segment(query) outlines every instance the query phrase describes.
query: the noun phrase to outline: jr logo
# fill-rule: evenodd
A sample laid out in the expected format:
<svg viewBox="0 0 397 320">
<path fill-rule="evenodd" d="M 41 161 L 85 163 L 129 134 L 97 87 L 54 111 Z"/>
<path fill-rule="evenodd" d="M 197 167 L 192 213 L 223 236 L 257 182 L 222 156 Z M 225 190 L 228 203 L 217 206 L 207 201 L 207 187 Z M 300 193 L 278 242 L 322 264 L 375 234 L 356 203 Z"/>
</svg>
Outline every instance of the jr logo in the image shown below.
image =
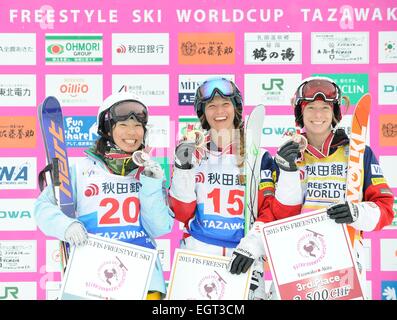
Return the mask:
<svg viewBox="0 0 397 320">
<path fill-rule="evenodd" d="M 0 295 L 0 300 L 5 300 L 10 296 L 12 296 L 12 299 L 18 299 L 18 297 L 17 295 L 19 291 L 18 287 L 4 287 L 4 295 Z"/>
<path fill-rule="evenodd" d="M 280 78 L 274 78 L 270 79 L 270 86 L 268 87 L 267 88 L 265 83 L 262 84 L 262 89 L 266 91 L 274 90 L 275 86 L 276 87 L 281 91 L 283 90 L 284 80 Z"/>
</svg>

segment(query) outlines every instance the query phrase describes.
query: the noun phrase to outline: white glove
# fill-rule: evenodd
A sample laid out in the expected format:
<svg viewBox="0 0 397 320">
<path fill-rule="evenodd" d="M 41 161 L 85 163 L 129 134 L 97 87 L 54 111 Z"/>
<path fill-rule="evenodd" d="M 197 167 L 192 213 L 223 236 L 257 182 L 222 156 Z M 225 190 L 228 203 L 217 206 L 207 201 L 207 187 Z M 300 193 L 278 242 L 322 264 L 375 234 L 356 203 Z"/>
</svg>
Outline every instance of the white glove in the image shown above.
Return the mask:
<svg viewBox="0 0 397 320">
<path fill-rule="evenodd" d="M 82 246 L 88 243 L 88 235 L 86 230 L 83 224 L 77 221 L 75 221 L 69 226 L 65 232 L 65 241 L 69 243 L 71 245 Z"/>
<path fill-rule="evenodd" d="M 143 174 L 148 177 L 151 177 L 155 179 L 161 179 L 164 177 L 164 173 L 161 167 L 158 163 L 153 160 L 146 160 L 143 165 L 144 167 Z"/>
<path fill-rule="evenodd" d="M 239 244 L 233 252 L 232 254 L 232 258 L 229 263 L 228 270 L 233 274 L 238 274 L 247 272 L 249 268 L 254 262 L 256 260 L 265 254 L 264 246 L 262 241 L 260 232 L 260 228 L 264 224 L 261 222 L 256 222 L 244 238 L 241 239 Z"/>
</svg>

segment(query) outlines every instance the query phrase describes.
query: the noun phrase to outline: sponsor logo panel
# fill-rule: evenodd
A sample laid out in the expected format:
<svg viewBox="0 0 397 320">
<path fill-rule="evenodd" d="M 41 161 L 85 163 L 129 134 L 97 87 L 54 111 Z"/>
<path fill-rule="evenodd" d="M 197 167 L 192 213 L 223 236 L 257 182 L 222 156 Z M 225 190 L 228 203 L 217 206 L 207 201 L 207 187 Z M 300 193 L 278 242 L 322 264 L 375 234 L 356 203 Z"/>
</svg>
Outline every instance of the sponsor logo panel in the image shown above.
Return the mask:
<svg viewBox="0 0 397 320">
<path fill-rule="evenodd" d="M 101 65 L 103 61 L 103 38 L 102 34 L 45 34 L 45 59 L 46 65 Z"/>
<path fill-rule="evenodd" d="M 178 58 L 179 64 L 235 64 L 235 53 L 236 49 L 235 44 L 235 33 L 178 33 Z"/>
<path fill-rule="evenodd" d="M 397 63 L 397 32 L 395 31 L 380 31 L 378 34 L 378 59 L 380 64 L 383 63 Z"/>
<path fill-rule="evenodd" d="M 36 123 L 37 117 L 33 116 L 0 116 L 0 148 L 18 148 L 22 149 L 27 148 L 36 148 L 36 137 L 37 133 L 36 128 Z"/>
<path fill-rule="evenodd" d="M 0 203 L 0 231 L 34 231 L 37 229 L 35 220 L 33 214 L 34 204 L 37 199 L 2 199 Z"/>
<path fill-rule="evenodd" d="M 138 96 L 149 108 L 152 106 L 169 106 L 169 74 L 128 74 L 124 75 L 112 75 L 112 92 L 128 93 L 132 93 Z"/>
<path fill-rule="evenodd" d="M 379 117 L 379 142 L 380 146 L 384 147 L 385 146 L 393 146 L 393 147 L 397 146 L 397 115 L 395 114 L 380 114 Z"/>
<path fill-rule="evenodd" d="M 0 33 L 0 65 L 36 65 L 36 33 Z"/>
<path fill-rule="evenodd" d="M 378 76 L 378 103 L 381 105 L 396 105 L 397 97 L 397 73 L 379 73 Z"/>
<path fill-rule="evenodd" d="M 12 273 L 21 272 L 28 272 L 28 273 L 37 271 L 37 244 L 36 240 L 0 240 L 0 272 Z"/>
<path fill-rule="evenodd" d="M 301 82 L 302 77 L 301 74 L 245 74 L 244 79 L 244 97 L 245 105 L 254 105 L 263 104 L 266 106 L 272 105 L 281 106 L 291 106 L 291 99 L 295 92 L 297 84 Z"/>
<path fill-rule="evenodd" d="M 88 148 L 92 146 L 96 141 L 98 139 L 96 117 L 94 116 L 65 116 L 64 119 L 64 125 L 66 145 L 68 147 Z"/>
<path fill-rule="evenodd" d="M 246 65 L 253 64 L 262 64 L 266 65 L 271 64 L 302 64 L 302 33 L 297 32 L 295 33 L 244 33 L 244 50 L 245 54 L 244 59 Z"/>
<path fill-rule="evenodd" d="M 37 300 L 37 282 L 0 282 L 0 300 Z"/>
<path fill-rule="evenodd" d="M 381 251 L 380 258 L 380 270 L 383 271 L 397 271 L 397 239 L 393 238 L 389 239 L 380 239 L 380 247 Z"/>
<path fill-rule="evenodd" d="M 369 64 L 369 32 L 311 32 L 311 64 Z"/>
<path fill-rule="evenodd" d="M 170 144 L 170 116 L 150 116 L 148 122 L 148 130 L 147 143 L 150 147 L 159 148 L 168 148 Z"/>
<path fill-rule="evenodd" d="M 36 75 L 24 74 L 2 74 L 0 78 L 0 107 L 11 107 L 36 106 Z"/>
<path fill-rule="evenodd" d="M 397 169 L 396 171 L 397 156 L 379 156 L 379 164 L 381 167 L 385 178 L 390 188 L 397 188 Z"/>
<path fill-rule="evenodd" d="M 117 33 L 112 35 L 112 65 L 169 65 L 169 33 L 135 33 L 133 34 Z"/>
<path fill-rule="evenodd" d="M 381 282 L 381 299 L 384 300 L 397 300 L 397 281 L 393 280 L 386 280 Z"/>
<path fill-rule="evenodd" d="M 66 74 L 62 75 L 46 75 L 46 96 L 56 96 L 62 107 L 71 107 L 92 106 L 96 108 L 102 103 L 102 83 L 103 75 L 93 75 L 81 74 L 77 75 Z"/>
<path fill-rule="evenodd" d="M 37 158 L 33 157 L 0 157 L 0 190 L 21 189 L 36 189 L 37 181 Z"/>
</svg>

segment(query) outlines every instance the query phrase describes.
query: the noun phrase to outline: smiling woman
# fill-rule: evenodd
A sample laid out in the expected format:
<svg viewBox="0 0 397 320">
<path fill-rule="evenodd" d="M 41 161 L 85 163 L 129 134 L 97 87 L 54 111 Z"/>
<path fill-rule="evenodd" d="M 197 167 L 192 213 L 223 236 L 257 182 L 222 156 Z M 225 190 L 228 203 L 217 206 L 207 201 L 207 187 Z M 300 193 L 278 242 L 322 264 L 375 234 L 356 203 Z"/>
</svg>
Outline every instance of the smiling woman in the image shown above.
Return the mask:
<svg viewBox="0 0 397 320">
<path fill-rule="evenodd" d="M 129 94 L 113 94 L 104 100 L 98 111 L 97 121 L 99 138 L 94 146 L 86 151 L 86 157 L 72 166 L 70 171 L 71 183 L 73 190 L 76 218 L 69 218 L 62 213 L 56 204 L 51 186 L 47 187 L 36 201 L 34 213 L 39 228 L 47 235 L 52 236 L 67 242 L 72 246 L 82 246 L 86 244 L 88 239 L 87 233 L 99 235 L 136 245 L 154 249 L 156 245 L 154 238 L 161 236 L 171 231 L 173 223 L 172 213 L 167 206 L 163 184 L 164 173 L 159 164 L 147 157 L 143 163 L 137 164 L 133 161 L 133 155 L 145 148 L 145 136 L 148 119 L 148 109 L 136 96 Z M 157 258 L 155 270 L 150 280 L 148 299 L 160 299 L 166 292 L 162 269 L 159 258 Z M 102 295 L 96 295 L 97 299 Z"/>
<path fill-rule="evenodd" d="M 183 139 L 175 149 L 175 163 L 170 192 L 170 206 L 175 214 L 175 218 L 185 224 L 184 234 L 181 243 L 181 248 L 218 255 L 231 257 L 233 261 L 244 261 L 245 273 L 255 261 L 249 299 L 265 298 L 263 276 L 263 263 L 260 259 L 256 261 L 251 254 L 235 249 L 244 235 L 245 222 L 244 215 L 244 206 L 245 188 L 242 182 L 244 177 L 245 141 L 244 123 L 242 118 L 243 108 L 243 100 L 240 92 L 235 83 L 224 78 L 211 78 L 201 84 L 196 91 L 194 106 L 198 117 L 208 139 L 202 148 L 204 153 L 203 157 L 196 157 L 196 149 L 194 141 Z M 257 199 L 258 217 L 264 221 L 271 221 L 270 204 L 273 200 L 274 188 L 275 165 L 272 158 L 268 152 L 263 150 L 258 156 L 261 172 L 269 173 L 261 176 Z M 232 273 L 241 273 L 240 267 L 232 267 Z M 254 244 L 252 251 L 259 251 Z"/>
</svg>

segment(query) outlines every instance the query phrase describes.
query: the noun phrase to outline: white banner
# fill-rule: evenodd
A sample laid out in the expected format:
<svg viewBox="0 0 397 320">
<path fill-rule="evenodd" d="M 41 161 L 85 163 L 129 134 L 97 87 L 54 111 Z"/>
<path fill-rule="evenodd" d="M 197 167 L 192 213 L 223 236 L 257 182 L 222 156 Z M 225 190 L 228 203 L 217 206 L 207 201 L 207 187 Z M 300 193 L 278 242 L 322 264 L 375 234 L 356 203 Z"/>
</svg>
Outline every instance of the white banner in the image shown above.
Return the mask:
<svg viewBox="0 0 397 320">
<path fill-rule="evenodd" d="M 250 268 L 247 273 L 236 275 L 230 273 L 227 268 L 231 257 L 218 256 L 182 249 L 176 249 L 173 262 L 166 299 L 171 300 L 246 300 L 248 297 L 252 269 Z"/>
<path fill-rule="evenodd" d="M 66 271 L 63 280 L 60 295 L 60 299 L 65 300 L 78 300 L 82 299 L 97 300 L 144 300 L 146 297 L 156 260 L 157 253 L 156 250 L 134 245 L 124 242 L 105 238 L 90 234 L 88 244 L 81 247 L 73 247 L 69 259 Z"/>
<path fill-rule="evenodd" d="M 325 210 L 319 210 L 268 223 L 261 229 L 265 248 L 273 279 L 278 296 L 282 300 L 334 300 L 363 299 L 363 293 L 359 279 L 353 251 L 350 244 L 349 235 L 345 224 L 338 224 L 330 220 Z"/>
</svg>

